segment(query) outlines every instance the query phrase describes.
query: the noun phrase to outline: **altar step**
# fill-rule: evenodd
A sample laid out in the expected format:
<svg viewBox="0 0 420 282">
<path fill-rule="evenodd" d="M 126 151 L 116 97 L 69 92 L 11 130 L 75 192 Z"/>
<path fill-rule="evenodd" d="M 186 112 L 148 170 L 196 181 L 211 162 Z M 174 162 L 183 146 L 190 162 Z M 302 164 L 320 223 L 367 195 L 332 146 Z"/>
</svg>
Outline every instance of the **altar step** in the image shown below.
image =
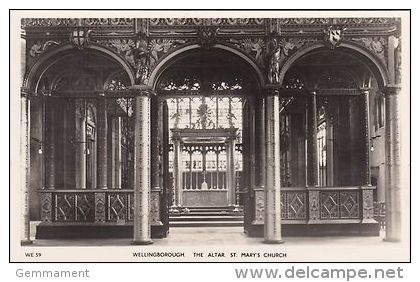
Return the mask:
<svg viewBox="0 0 420 282">
<path fill-rule="evenodd" d="M 187 207 L 178 211 L 171 212 L 169 217 L 170 227 L 234 227 L 243 226 L 243 213 L 240 211 L 233 211 L 232 208 L 226 207 Z"/>
</svg>

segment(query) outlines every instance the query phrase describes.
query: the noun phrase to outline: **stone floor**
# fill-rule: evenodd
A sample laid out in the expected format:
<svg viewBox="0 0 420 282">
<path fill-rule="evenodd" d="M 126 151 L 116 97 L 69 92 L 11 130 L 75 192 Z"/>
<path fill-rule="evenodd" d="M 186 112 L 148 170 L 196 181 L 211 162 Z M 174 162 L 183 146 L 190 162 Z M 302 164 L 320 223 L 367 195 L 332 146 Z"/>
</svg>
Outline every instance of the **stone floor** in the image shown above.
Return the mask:
<svg viewBox="0 0 420 282">
<path fill-rule="evenodd" d="M 251 238 L 246 236 L 243 232 L 243 227 L 194 227 L 192 228 L 184 227 L 171 228 L 168 237 L 163 239 L 154 239 L 154 245 L 163 246 L 188 246 L 211 245 L 225 246 L 240 245 L 262 245 L 262 238 Z M 324 244 L 327 245 L 341 244 L 350 245 L 373 245 L 382 244 L 383 235 L 383 231 L 379 237 L 349 237 L 345 236 L 323 237 L 288 237 L 284 238 L 286 245 Z M 130 239 L 51 239 L 45 240 L 35 239 L 35 228 L 36 222 L 31 227 L 31 236 L 34 241 L 34 246 L 125 246 L 130 245 Z"/>
</svg>

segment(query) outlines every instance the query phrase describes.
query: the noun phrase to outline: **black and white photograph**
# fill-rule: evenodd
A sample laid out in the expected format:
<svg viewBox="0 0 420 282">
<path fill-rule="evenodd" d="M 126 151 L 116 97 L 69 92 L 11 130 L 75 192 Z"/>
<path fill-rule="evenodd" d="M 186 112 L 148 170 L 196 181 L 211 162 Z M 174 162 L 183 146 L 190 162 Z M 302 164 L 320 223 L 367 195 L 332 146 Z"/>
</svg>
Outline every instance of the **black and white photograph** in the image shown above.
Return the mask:
<svg viewBox="0 0 420 282">
<path fill-rule="evenodd" d="M 376 11 L 106 11 L 20 11 L 11 12 L 11 107 L 10 261 L 20 262 L 409 262 L 410 258 L 410 11 L 396 10 Z"/>
</svg>

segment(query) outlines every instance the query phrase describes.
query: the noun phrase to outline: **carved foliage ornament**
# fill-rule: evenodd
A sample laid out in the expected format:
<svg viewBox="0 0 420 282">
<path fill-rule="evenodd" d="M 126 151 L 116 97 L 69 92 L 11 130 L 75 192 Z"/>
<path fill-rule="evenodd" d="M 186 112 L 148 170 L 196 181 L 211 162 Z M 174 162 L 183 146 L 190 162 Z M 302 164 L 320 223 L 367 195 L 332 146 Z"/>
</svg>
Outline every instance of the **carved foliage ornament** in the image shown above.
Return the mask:
<svg viewBox="0 0 420 282">
<path fill-rule="evenodd" d="M 151 71 L 156 66 L 157 62 L 171 50 L 181 45 L 186 43 L 186 40 L 180 39 L 155 39 L 149 40 L 144 36 L 140 35 L 135 39 L 124 39 L 102 40 L 96 42 L 105 45 L 115 50 L 126 59 L 129 64 L 135 69 L 136 73 L 137 82 L 141 84 L 147 84 L 149 75 Z"/>
<path fill-rule="evenodd" d="M 331 26 L 329 26 L 328 29 L 327 29 L 323 31 L 324 35 L 324 41 L 327 46 L 331 49 L 333 49 L 339 46 L 343 39 L 344 31 L 347 29 L 342 27 L 340 28 L 334 28 Z"/>
<path fill-rule="evenodd" d="M 264 18 L 150 18 L 150 26 L 164 26 L 169 25 L 167 26 L 186 25 L 222 25 L 227 26 L 232 25 L 230 26 L 243 25 L 260 25 L 264 24 Z"/>
<path fill-rule="evenodd" d="M 384 37 L 376 36 L 372 37 L 352 38 L 351 40 L 362 45 L 376 55 L 383 61 L 385 60 L 386 41 Z"/>
<path fill-rule="evenodd" d="M 197 35 L 198 43 L 204 48 L 208 49 L 213 45 L 216 43 L 217 35 L 219 28 L 207 26 L 199 26 L 197 29 Z"/>
<path fill-rule="evenodd" d="M 232 38 L 228 40 L 228 43 L 235 45 L 235 47 L 244 51 L 249 55 L 252 56 L 257 63 L 262 66 L 264 65 L 264 58 L 265 42 L 260 38 L 254 38 L 236 39 Z"/>
</svg>

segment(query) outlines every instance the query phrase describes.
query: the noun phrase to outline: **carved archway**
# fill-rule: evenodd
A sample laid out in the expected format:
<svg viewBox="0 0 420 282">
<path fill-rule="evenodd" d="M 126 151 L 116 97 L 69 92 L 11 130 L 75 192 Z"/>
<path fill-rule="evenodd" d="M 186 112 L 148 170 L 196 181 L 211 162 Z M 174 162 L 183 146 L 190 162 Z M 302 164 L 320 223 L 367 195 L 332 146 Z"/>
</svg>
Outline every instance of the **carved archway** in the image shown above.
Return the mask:
<svg viewBox="0 0 420 282">
<path fill-rule="evenodd" d="M 348 42 L 344 42 L 333 51 L 346 53 L 353 56 L 359 60 L 363 64 L 373 73 L 378 82 L 378 85 L 381 87 L 388 85 L 390 81 L 389 78 L 389 74 L 386 67 L 383 62 L 368 50 L 364 48 L 353 43 Z M 299 50 L 289 57 L 282 66 L 280 71 L 279 78 L 279 83 L 283 86 L 283 81 L 288 70 L 300 59 L 304 56 L 314 51 L 323 49 L 327 50 L 324 44 L 320 42 L 303 48 Z"/>
<path fill-rule="evenodd" d="M 49 68 L 65 57 L 79 51 L 72 45 L 68 44 L 68 45 L 61 46 L 54 49 L 41 55 L 38 59 L 28 71 L 25 76 L 22 86 L 28 89 L 35 90 L 44 73 L 48 71 Z M 91 44 L 85 48 L 85 50 L 92 51 L 97 54 L 110 58 L 118 64 L 127 74 L 129 78 L 131 85 L 135 85 L 135 76 L 134 72 L 132 68 L 126 60 L 114 52 L 104 47 L 95 44 Z"/>
<path fill-rule="evenodd" d="M 184 47 L 180 49 L 176 50 L 168 55 L 159 62 L 153 70 L 149 77 L 148 86 L 155 89 L 157 83 L 161 74 L 163 73 L 166 68 L 170 66 L 170 62 L 175 58 L 187 52 L 201 48 L 200 44 L 193 44 Z M 231 47 L 221 44 L 215 44 L 212 48 L 219 50 L 223 50 L 228 52 L 235 56 L 240 57 L 254 72 L 256 76 L 261 87 L 266 84 L 264 73 L 256 63 L 248 56 L 240 51 Z"/>
</svg>

